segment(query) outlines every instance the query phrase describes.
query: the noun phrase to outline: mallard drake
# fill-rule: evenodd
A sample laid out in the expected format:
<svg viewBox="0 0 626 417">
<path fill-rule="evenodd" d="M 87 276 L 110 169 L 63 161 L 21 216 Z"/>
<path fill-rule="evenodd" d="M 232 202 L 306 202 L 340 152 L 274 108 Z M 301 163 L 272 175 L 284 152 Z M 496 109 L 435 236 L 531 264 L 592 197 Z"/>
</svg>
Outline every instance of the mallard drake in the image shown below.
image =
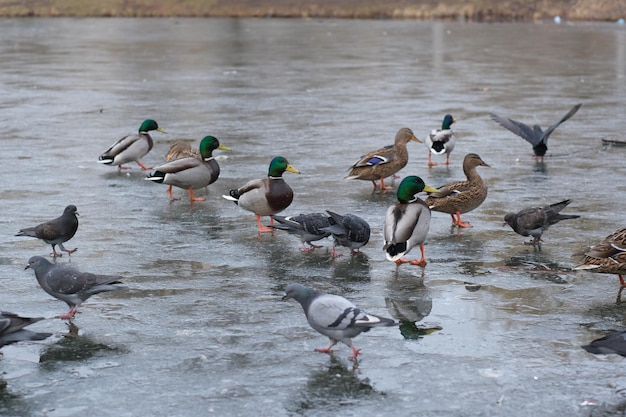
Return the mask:
<svg viewBox="0 0 626 417">
<path fill-rule="evenodd" d="M 137 134 L 128 135 L 118 140 L 106 151 L 100 156 L 98 162 L 108 165 L 117 165 L 119 169 L 128 169 L 122 165 L 134 161 L 144 170 L 150 169 L 141 163 L 139 159 L 146 155 L 153 147 L 153 141 L 148 132 L 156 130 L 162 133 L 167 133 L 158 126 L 157 122 L 151 119 L 147 119 L 141 125 Z"/>
<path fill-rule="evenodd" d="M 452 115 L 446 114 L 443 119 L 441 129 L 433 129 L 424 141 L 428 149 L 428 159 L 427 166 L 434 166 L 438 164 L 431 161 L 431 154 L 439 155 L 444 153 L 446 156 L 446 160 L 445 164 L 450 164 L 449 157 L 455 145 L 455 139 L 453 131 L 451 129 L 451 125 L 456 122 Z"/>
<path fill-rule="evenodd" d="M 321 246 L 315 245 L 310 242 L 320 240 L 326 237 L 330 236 L 330 232 L 322 229 L 330 226 L 329 216 L 322 213 L 309 213 L 307 214 L 300 214 L 296 216 L 291 216 L 285 217 L 276 215 L 272 216 L 278 223 L 271 226 L 275 229 L 280 229 L 299 236 L 302 243 L 302 251 L 310 251 Z M 309 244 L 308 248 L 305 244 Z"/>
<path fill-rule="evenodd" d="M 564 215 L 559 212 L 572 202 L 568 199 L 561 202 L 542 207 L 531 207 L 525 208 L 516 213 L 507 213 L 504 218 L 505 224 L 507 224 L 518 234 L 522 236 L 532 236 L 533 240 L 525 243 L 541 248 L 541 235 L 552 225 L 556 224 L 562 220 L 579 218 L 579 215 Z"/>
<path fill-rule="evenodd" d="M 332 233 L 334 241 L 331 253 L 333 257 L 342 256 L 336 253 L 336 245 L 347 247 L 351 250 L 351 254 L 358 253 L 361 247 L 368 243 L 371 231 L 368 223 L 360 217 L 352 214 L 341 215 L 331 211 L 326 210 L 330 217 L 331 226 L 320 229 Z"/>
<path fill-rule="evenodd" d="M 398 188 L 397 193 L 398 203 L 388 208 L 386 214 L 383 227 L 384 245 L 383 249 L 386 253 L 387 260 L 398 263 L 411 263 L 412 265 L 425 266 L 427 262 L 424 255 L 424 244 L 429 229 L 431 213 L 426 203 L 416 195 L 422 191 L 433 192 L 439 192 L 434 188 L 426 185 L 419 176 L 408 176 L 403 179 Z M 420 245 L 421 259 L 410 261 L 404 257 L 416 245 Z"/>
<path fill-rule="evenodd" d="M 36 226 L 22 229 L 15 236 L 25 236 L 38 238 L 51 245 L 53 250 L 51 255 L 55 258 L 63 255 L 55 251 L 55 246 L 59 246 L 60 250 L 66 252 L 70 255 L 75 252 L 78 248 L 68 249 L 64 248 L 63 244 L 71 239 L 77 231 L 79 222 L 77 218 L 78 214 L 76 205 L 68 205 L 60 217 L 47 221 Z"/>
<path fill-rule="evenodd" d="M 413 133 L 411 129 L 407 128 L 402 128 L 397 132 L 394 145 L 390 145 L 362 156 L 359 160 L 352 165 L 350 173 L 344 178 L 347 180 L 358 179 L 372 181 L 375 189 L 387 190 L 394 189 L 384 185 L 384 178 L 394 175 L 404 167 L 408 162 L 408 151 L 406 146 L 409 141 L 421 142 Z M 375 182 L 380 179 L 380 186 Z"/>
<path fill-rule="evenodd" d="M 582 103 L 579 103 L 572 108 L 563 118 L 549 127 L 544 132 L 539 125 L 534 125 L 531 129 L 531 127 L 521 122 L 499 116 L 495 114 L 490 114 L 491 118 L 505 128 L 529 142 L 533 147 L 533 151 L 536 159 L 540 159 L 542 162 L 548 148 L 547 143 L 548 139 L 551 134 L 557 127 L 575 114 L 582 105 Z"/>
<path fill-rule="evenodd" d="M 580 253 L 575 255 L 584 255 L 582 264 L 575 266 L 574 270 L 588 270 L 592 272 L 613 274 L 617 274 L 619 278 L 621 286 L 626 288 L 626 283 L 623 277 L 626 272 L 626 228 L 616 230 L 597 244 Z"/>
<path fill-rule="evenodd" d="M 450 182 L 438 188 L 438 193 L 429 193 L 426 203 L 431 210 L 448 213 L 452 216 L 452 221 L 453 225 L 465 228 L 472 226 L 468 223 L 462 222 L 460 215 L 476 209 L 485 200 L 488 190 L 487 186 L 482 179 L 476 170 L 476 166 L 481 166 L 490 167 L 476 153 L 470 153 L 465 156 L 463 163 L 463 170 L 467 180 Z"/>
<path fill-rule="evenodd" d="M 255 213 L 258 226 L 260 232 L 273 232 L 274 219 L 271 218 L 269 228 L 262 225 L 260 217 L 273 215 L 282 211 L 290 205 L 293 199 L 293 192 L 291 188 L 284 180 L 282 176 L 285 171 L 300 174 L 298 170 L 288 163 L 287 159 L 281 156 L 277 156 L 270 162 L 268 174 L 268 178 L 251 180 L 242 187 L 237 189 L 230 190 L 228 196 L 223 195 L 224 198 L 234 202 L 244 209 Z"/>
<path fill-rule="evenodd" d="M 172 186 L 174 186 L 185 189 L 189 191 L 191 201 L 204 201 L 204 198 L 195 197 L 193 190 L 208 186 L 218 179 L 220 172 L 220 167 L 211 154 L 215 149 L 226 150 L 230 150 L 229 148 L 219 143 L 219 140 L 213 136 L 207 136 L 202 139 L 199 149 L 200 158 L 193 156 L 184 157 L 173 160 L 157 167 L 144 179 L 160 183 L 169 184 L 168 194 L 172 200 L 176 200 L 172 193 Z M 189 154 L 193 155 L 190 149 Z"/>
</svg>

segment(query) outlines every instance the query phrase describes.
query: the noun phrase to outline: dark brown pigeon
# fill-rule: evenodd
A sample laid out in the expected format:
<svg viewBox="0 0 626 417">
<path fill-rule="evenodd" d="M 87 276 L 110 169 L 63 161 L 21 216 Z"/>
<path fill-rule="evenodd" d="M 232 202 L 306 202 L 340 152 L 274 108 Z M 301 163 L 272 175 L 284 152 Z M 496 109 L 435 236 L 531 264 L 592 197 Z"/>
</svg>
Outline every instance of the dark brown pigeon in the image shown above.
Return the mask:
<svg viewBox="0 0 626 417">
<path fill-rule="evenodd" d="M 64 251 L 71 255 L 78 249 L 76 248 L 69 250 L 64 248 L 63 243 L 71 239 L 75 234 L 78 228 L 77 209 L 75 205 L 68 205 L 61 216 L 57 218 L 38 225 L 39 226 L 21 229 L 15 236 L 25 236 L 34 237 L 42 240 L 51 245 L 53 250 L 51 255 L 56 258 L 63 255 L 56 252 L 55 247 L 57 244 L 62 252 Z"/>
<path fill-rule="evenodd" d="M 572 202 L 568 199 L 560 202 L 543 207 L 529 207 L 522 210 L 517 213 L 507 213 L 504 218 L 505 222 L 517 233 L 523 236 L 532 236 L 533 240 L 526 243 L 535 246 L 540 246 L 542 234 L 551 226 L 562 220 L 579 218 L 581 216 L 575 215 L 564 215 L 559 212 Z"/>
<path fill-rule="evenodd" d="M 57 265 L 40 256 L 35 256 L 30 258 L 28 264 L 25 269 L 30 268 L 34 270 L 38 283 L 46 292 L 54 297 L 67 303 L 70 308 L 69 312 L 58 317 L 64 319 L 70 319 L 74 317 L 77 312 L 78 307 L 91 296 L 102 292 L 118 290 L 127 288 L 116 284 L 121 284 L 122 276 L 99 275 L 85 272 L 81 272 L 76 269 L 69 267 Z"/>
</svg>

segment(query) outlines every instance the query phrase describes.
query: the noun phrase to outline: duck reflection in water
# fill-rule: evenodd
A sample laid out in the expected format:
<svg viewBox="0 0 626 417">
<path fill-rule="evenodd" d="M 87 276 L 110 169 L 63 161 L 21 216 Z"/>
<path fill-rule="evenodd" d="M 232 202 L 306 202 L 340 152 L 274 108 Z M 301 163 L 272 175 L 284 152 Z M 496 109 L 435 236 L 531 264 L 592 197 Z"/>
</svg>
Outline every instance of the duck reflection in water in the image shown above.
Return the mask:
<svg viewBox="0 0 626 417">
<path fill-rule="evenodd" d="M 402 336 L 406 339 L 416 340 L 443 328 L 437 325 L 416 324 L 429 315 L 432 309 L 432 298 L 429 293 L 428 289 L 424 284 L 423 280 L 424 276 L 424 270 L 422 270 L 420 278 L 408 273 L 403 274 L 397 270 L 394 279 L 388 281 L 387 288 L 388 294 L 385 298 L 386 307 L 393 318 L 399 321 L 399 329 Z"/>
</svg>

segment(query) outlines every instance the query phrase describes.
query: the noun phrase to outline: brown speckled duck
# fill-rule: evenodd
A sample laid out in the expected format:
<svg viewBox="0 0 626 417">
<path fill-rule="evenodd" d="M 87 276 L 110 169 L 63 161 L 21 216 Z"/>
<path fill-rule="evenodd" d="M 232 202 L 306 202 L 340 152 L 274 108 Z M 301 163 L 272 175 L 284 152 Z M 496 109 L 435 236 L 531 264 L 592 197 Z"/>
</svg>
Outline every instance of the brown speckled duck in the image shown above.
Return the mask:
<svg viewBox="0 0 626 417">
<path fill-rule="evenodd" d="M 438 188 L 439 192 L 435 193 L 429 193 L 426 203 L 432 210 L 451 214 L 453 226 L 465 228 L 472 227 L 468 222 L 462 222 L 460 215 L 473 210 L 482 204 L 486 197 L 488 192 L 488 188 L 478 173 L 475 167 L 482 166 L 490 167 L 481 158 L 480 156 L 474 153 L 470 153 L 465 156 L 463 163 L 463 170 L 467 179 L 466 181 L 456 181 L 448 183 Z"/>
<path fill-rule="evenodd" d="M 223 198 L 234 202 L 242 208 L 255 213 L 258 226 L 260 232 L 273 232 L 274 218 L 270 219 L 270 227 L 263 226 L 260 219 L 261 216 L 270 216 L 278 213 L 282 211 L 290 205 L 293 199 L 293 192 L 291 188 L 284 180 L 282 176 L 285 171 L 296 173 L 301 173 L 289 164 L 285 157 L 279 156 L 273 158 L 270 164 L 267 178 L 251 180 L 242 187 L 230 190 L 229 195 L 223 195 Z"/>
<path fill-rule="evenodd" d="M 621 286 L 626 288 L 626 283 L 623 276 L 626 272 L 626 228 L 616 230 L 597 244 L 576 255 L 584 255 L 583 263 L 573 268 L 576 270 L 588 270 L 592 272 L 613 274 L 617 274 L 619 278 Z"/>
<path fill-rule="evenodd" d="M 402 128 L 397 132 L 394 145 L 390 145 L 362 156 L 359 160 L 352 165 L 350 173 L 344 178 L 348 180 L 354 179 L 367 180 L 372 181 L 375 189 L 389 190 L 394 188 L 384 185 L 384 178 L 394 175 L 404 167 L 408 162 L 408 151 L 406 146 L 409 141 L 421 142 L 413 133 L 411 129 L 407 128 Z M 380 186 L 375 182 L 380 179 Z"/>
</svg>

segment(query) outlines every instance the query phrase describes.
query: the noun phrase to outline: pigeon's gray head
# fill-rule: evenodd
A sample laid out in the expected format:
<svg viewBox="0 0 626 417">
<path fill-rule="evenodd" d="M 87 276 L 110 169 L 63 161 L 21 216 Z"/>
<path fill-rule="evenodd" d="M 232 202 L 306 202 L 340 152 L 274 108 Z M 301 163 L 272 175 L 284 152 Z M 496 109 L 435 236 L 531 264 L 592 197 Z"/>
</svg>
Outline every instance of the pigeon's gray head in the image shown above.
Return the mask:
<svg viewBox="0 0 626 417">
<path fill-rule="evenodd" d="M 513 226 L 515 219 L 516 214 L 514 213 L 507 213 L 504 217 L 504 222 L 503 226 L 507 224 L 513 227 Z"/>
<path fill-rule="evenodd" d="M 79 215 L 79 213 L 77 211 L 77 207 L 74 205 L 68 205 L 64 210 L 64 214 L 70 214 Z"/>
<path fill-rule="evenodd" d="M 32 268 L 35 272 L 36 271 L 43 266 L 47 266 L 51 263 L 46 259 L 40 256 L 34 256 L 29 259 L 28 264 L 25 268 L 26 269 Z"/>
<path fill-rule="evenodd" d="M 314 294 L 314 290 L 297 283 L 292 283 L 287 286 L 285 290 L 285 295 L 281 298 L 284 300 L 291 298 L 295 299 L 297 301 L 302 304 Z"/>
</svg>

